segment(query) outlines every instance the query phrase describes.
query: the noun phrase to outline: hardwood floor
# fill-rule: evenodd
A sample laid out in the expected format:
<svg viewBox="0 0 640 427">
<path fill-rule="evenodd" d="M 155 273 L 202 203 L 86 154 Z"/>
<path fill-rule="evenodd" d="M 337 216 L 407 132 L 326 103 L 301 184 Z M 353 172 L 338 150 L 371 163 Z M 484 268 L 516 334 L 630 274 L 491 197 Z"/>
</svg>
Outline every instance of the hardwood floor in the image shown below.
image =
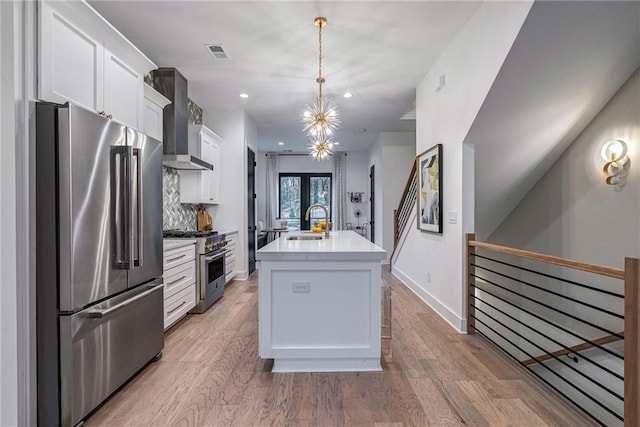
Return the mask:
<svg viewBox="0 0 640 427">
<path fill-rule="evenodd" d="M 92 415 L 86 422 L 86 426 L 340 426 L 558 426 L 582 426 L 593 425 L 589 419 L 561 402 L 556 395 L 534 381 L 525 370 L 494 349 L 480 336 L 458 334 L 394 277 L 385 272 L 384 276 L 393 288 L 393 323 L 392 356 L 385 352 L 382 373 L 307 373 L 275 374 L 270 372 L 272 361 L 259 359 L 257 352 L 257 273 L 244 282 L 236 281 L 227 286 L 224 297 L 203 315 L 190 315 L 167 333 L 163 358 L 159 362 L 150 364 Z"/>
</svg>

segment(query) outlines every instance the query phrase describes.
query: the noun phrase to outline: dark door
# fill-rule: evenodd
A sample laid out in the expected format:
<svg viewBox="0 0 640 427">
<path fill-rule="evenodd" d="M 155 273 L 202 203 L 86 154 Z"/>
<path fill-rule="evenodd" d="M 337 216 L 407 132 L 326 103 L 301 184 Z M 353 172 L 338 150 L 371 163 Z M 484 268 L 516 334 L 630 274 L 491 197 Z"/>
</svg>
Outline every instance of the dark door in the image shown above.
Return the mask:
<svg viewBox="0 0 640 427">
<path fill-rule="evenodd" d="M 250 149 L 248 149 L 247 154 L 247 203 L 248 209 L 247 214 L 248 234 L 247 232 L 248 240 L 247 244 L 248 252 L 248 274 L 251 274 L 255 269 L 256 232 L 255 209 L 255 165 L 255 153 Z"/>
<path fill-rule="evenodd" d="M 372 165 L 370 169 L 370 229 L 370 240 L 375 243 L 375 165 Z"/>
<path fill-rule="evenodd" d="M 320 222 L 325 220 L 325 215 L 323 209 L 315 209 L 310 212 L 310 220 L 305 219 L 307 208 L 313 204 L 319 204 L 325 206 L 329 213 L 328 221 L 331 221 L 331 188 L 332 174 L 328 173 L 279 173 L 280 182 L 279 201 L 279 218 L 288 220 L 287 227 L 291 229 L 309 230 Z"/>
</svg>

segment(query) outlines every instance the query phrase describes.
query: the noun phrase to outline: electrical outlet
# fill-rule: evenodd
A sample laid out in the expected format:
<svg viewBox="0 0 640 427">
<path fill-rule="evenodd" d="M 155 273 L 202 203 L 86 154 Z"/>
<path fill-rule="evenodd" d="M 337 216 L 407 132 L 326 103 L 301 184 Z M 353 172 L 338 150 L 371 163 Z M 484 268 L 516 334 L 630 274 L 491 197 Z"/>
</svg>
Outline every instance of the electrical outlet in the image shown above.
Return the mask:
<svg viewBox="0 0 640 427">
<path fill-rule="evenodd" d="M 431 283 L 431 273 L 429 272 L 427 272 L 427 283 Z"/>
<path fill-rule="evenodd" d="M 310 282 L 292 282 L 293 292 L 296 293 L 309 293 L 310 291 Z"/>
</svg>

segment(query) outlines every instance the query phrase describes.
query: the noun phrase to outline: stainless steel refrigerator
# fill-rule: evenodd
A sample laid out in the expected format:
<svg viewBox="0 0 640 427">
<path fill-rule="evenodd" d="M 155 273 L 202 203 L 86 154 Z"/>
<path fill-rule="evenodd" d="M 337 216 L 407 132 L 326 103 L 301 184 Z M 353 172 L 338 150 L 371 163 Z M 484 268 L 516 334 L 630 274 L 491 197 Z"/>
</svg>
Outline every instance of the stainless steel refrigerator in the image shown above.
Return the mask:
<svg viewBox="0 0 640 427">
<path fill-rule="evenodd" d="M 77 424 L 148 362 L 160 357 L 164 344 L 163 321 L 162 249 L 162 144 L 138 131 L 76 106 L 67 104 L 36 103 L 36 243 L 37 375 L 38 424 L 72 426 Z"/>
</svg>

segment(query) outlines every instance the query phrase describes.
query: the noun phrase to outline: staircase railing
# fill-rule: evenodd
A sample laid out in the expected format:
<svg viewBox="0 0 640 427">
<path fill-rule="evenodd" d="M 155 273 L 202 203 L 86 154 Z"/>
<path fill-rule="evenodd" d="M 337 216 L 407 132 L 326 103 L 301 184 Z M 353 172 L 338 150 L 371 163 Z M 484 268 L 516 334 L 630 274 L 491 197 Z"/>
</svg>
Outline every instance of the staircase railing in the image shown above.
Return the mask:
<svg viewBox="0 0 640 427">
<path fill-rule="evenodd" d="M 393 212 L 394 247 L 390 258 L 390 265 L 397 248 L 399 240 L 409 220 L 411 212 L 414 206 L 416 206 L 417 188 L 417 183 L 416 162 L 414 161 L 397 208 Z"/>
<path fill-rule="evenodd" d="M 477 241 L 472 233 L 466 236 L 467 328 L 469 333 L 479 333 L 599 423 L 603 425 L 640 426 L 639 368 L 640 322 L 638 311 L 640 300 L 640 258 L 625 258 L 625 270 L 590 264 Z"/>
</svg>

